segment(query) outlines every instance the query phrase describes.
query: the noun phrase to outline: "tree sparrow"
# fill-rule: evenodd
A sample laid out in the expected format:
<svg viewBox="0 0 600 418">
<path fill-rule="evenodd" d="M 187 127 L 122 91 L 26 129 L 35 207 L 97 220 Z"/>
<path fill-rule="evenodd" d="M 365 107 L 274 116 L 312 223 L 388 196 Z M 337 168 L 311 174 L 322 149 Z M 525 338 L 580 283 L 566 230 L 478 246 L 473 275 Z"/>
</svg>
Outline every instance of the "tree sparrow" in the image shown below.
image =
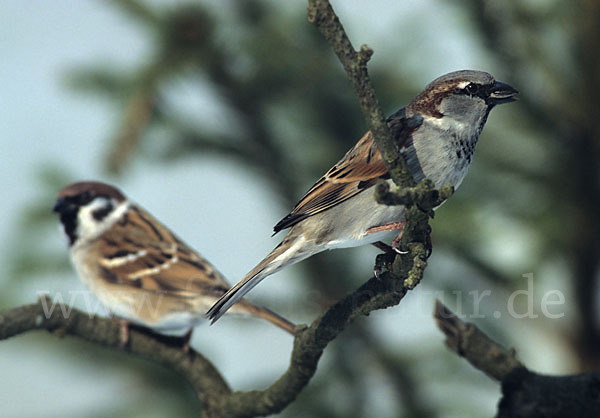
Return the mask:
<svg viewBox="0 0 600 418">
<path fill-rule="evenodd" d="M 67 186 L 58 193 L 53 209 L 58 214 L 69 243 L 72 261 L 82 281 L 110 312 L 128 321 L 168 335 L 182 335 L 203 320 L 203 314 L 229 287 L 224 278 L 214 267 L 147 212 L 127 199 L 119 190 L 109 185 L 97 182 L 79 182 Z M 248 314 L 262 318 L 293 334 L 295 325 L 276 314 L 243 300 L 236 305 L 234 313 Z"/>
<path fill-rule="evenodd" d="M 311 188 L 290 213 L 274 226 L 275 233 L 291 227 L 281 243 L 241 280 L 230 289 L 212 306 L 206 315 L 214 322 L 263 279 L 285 267 L 298 262 L 324 250 L 356 246 L 377 242 L 403 229 L 403 207 L 380 204 L 374 199 L 375 185 L 380 178 L 392 183 L 384 162 L 371 133 L 367 132 L 352 149 Z M 512 87 L 496 80 L 489 73 L 465 70 L 450 73 L 435 79 L 405 107 L 390 116 L 387 121 L 399 149 L 417 183 L 427 176 L 439 188 L 450 183 L 456 188 L 460 185 L 472 160 L 475 146 L 491 110 L 495 105 L 515 101 L 518 91 Z"/>
</svg>

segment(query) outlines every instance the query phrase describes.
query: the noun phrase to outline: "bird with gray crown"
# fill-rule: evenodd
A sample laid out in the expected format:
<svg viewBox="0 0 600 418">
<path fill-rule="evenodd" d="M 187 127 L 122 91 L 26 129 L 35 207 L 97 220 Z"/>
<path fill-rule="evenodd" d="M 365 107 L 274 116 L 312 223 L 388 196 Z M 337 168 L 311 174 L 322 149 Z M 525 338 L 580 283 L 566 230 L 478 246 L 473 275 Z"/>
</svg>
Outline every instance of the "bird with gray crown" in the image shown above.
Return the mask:
<svg viewBox="0 0 600 418">
<path fill-rule="evenodd" d="M 392 183 L 383 159 L 369 130 L 323 177 L 321 177 L 310 189 L 287 216 L 274 226 L 275 233 L 290 228 L 283 241 L 243 278 L 223 295 L 206 314 L 214 322 L 262 280 L 284 268 L 325 250 L 371 244 L 382 247 L 380 241 L 402 231 L 404 223 L 404 207 L 379 204 L 375 198 L 375 185 L 380 178 Z M 519 91 L 505 83 L 495 80 L 492 75 L 482 71 L 465 70 L 448 73 L 434 80 L 405 107 L 392 114 L 387 121 L 397 146 L 416 182 L 429 177 L 437 189 L 449 183 L 458 188 L 463 180 L 472 161 L 475 147 L 490 112 L 496 105 L 515 101 Z"/>
</svg>

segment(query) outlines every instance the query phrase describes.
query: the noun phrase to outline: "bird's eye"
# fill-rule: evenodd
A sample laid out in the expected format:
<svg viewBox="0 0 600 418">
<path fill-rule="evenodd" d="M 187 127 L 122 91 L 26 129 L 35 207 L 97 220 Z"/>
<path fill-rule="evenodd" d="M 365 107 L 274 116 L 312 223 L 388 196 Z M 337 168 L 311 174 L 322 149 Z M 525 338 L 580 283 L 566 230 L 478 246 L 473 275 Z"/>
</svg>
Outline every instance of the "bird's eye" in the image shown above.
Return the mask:
<svg viewBox="0 0 600 418">
<path fill-rule="evenodd" d="M 89 192 L 84 192 L 76 196 L 74 196 L 73 201 L 79 206 L 83 206 L 87 204 L 93 199 L 93 195 Z"/>
<path fill-rule="evenodd" d="M 469 83 L 464 89 L 467 93 L 471 95 L 475 95 L 478 93 L 479 87 L 477 84 L 473 83 Z"/>
</svg>

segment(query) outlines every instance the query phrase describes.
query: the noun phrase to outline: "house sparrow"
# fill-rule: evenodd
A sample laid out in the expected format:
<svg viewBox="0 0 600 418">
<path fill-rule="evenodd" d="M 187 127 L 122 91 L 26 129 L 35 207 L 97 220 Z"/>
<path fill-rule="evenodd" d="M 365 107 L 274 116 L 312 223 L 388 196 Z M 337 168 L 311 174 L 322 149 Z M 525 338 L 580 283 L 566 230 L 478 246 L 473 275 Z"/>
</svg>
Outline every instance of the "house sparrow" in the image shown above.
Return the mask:
<svg viewBox="0 0 600 418">
<path fill-rule="evenodd" d="M 222 275 L 208 262 L 148 213 L 130 201 L 117 189 L 109 185 L 97 182 L 79 182 L 67 186 L 58 193 L 53 209 L 58 214 L 69 243 L 72 261 L 82 281 L 111 313 L 128 321 L 168 335 L 182 335 L 204 319 L 203 314 L 229 287 Z M 236 305 L 234 313 L 248 314 L 262 318 L 293 334 L 295 325 L 276 314 L 243 300 Z"/>
<path fill-rule="evenodd" d="M 281 243 L 241 280 L 230 289 L 212 306 L 206 315 L 214 322 L 264 278 L 287 266 L 298 262 L 324 250 L 357 246 L 369 243 L 381 247 L 380 240 L 403 229 L 403 207 L 376 203 L 374 186 L 380 178 L 392 183 L 384 162 L 371 133 L 367 132 L 352 149 L 311 188 L 290 213 L 274 226 L 275 233 L 287 228 L 291 228 Z M 484 72 L 465 70 L 450 73 L 435 79 L 405 107 L 390 116 L 387 121 L 393 136 L 416 182 L 428 177 L 439 188 L 450 183 L 456 188 L 460 185 L 472 160 L 475 146 L 491 109 L 496 105 L 516 100 L 517 90 Z"/>
</svg>

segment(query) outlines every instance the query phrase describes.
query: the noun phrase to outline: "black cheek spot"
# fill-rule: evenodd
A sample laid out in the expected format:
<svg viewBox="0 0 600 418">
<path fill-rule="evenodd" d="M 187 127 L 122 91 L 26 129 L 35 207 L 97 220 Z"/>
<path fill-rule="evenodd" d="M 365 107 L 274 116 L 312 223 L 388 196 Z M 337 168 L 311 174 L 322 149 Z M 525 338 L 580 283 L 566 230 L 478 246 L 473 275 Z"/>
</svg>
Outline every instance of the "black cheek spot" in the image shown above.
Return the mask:
<svg viewBox="0 0 600 418">
<path fill-rule="evenodd" d="M 113 209 L 114 208 L 112 204 L 108 203 L 106 206 L 96 210 L 92 213 L 93 218 L 98 221 L 100 221 L 106 217 Z"/>
</svg>

